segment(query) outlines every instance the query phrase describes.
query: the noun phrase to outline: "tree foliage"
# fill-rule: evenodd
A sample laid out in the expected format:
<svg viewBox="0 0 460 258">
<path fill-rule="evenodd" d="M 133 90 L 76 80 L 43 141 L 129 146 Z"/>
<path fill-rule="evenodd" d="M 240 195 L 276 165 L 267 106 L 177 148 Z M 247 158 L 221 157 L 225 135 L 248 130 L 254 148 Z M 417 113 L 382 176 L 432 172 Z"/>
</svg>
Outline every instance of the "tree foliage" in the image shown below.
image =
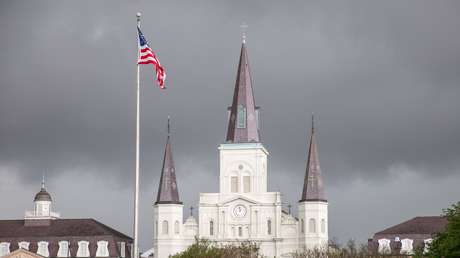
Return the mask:
<svg viewBox="0 0 460 258">
<path fill-rule="evenodd" d="M 195 243 L 182 252 L 171 257 L 174 258 L 262 258 L 262 255 L 259 254 L 259 248 L 257 244 L 249 242 L 242 242 L 235 245 L 218 245 L 215 243 L 204 239 L 200 239 Z"/>
<path fill-rule="evenodd" d="M 455 203 L 451 206 L 453 207 L 443 210 L 446 217 L 448 221 L 448 223 L 444 232 L 438 234 L 433 240 L 429 248 L 429 252 L 424 256 L 429 257 L 434 257 L 455 258 L 460 257 L 460 202 Z"/>
</svg>

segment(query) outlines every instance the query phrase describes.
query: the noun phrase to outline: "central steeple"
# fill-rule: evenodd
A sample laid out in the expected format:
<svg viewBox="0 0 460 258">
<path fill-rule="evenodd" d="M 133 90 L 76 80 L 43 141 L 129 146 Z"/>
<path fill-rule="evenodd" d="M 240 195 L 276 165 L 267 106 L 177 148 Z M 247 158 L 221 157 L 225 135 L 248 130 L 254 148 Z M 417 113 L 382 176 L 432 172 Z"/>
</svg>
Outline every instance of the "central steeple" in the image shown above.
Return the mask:
<svg viewBox="0 0 460 258">
<path fill-rule="evenodd" d="M 239 143 L 260 142 L 258 123 L 258 111 L 255 103 L 252 86 L 252 82 L 245 40 L 245 38 L 243 38 L 235 86 L 232 104 L 230 111 L 226 142 L 229 143 Z"/>
</svg>

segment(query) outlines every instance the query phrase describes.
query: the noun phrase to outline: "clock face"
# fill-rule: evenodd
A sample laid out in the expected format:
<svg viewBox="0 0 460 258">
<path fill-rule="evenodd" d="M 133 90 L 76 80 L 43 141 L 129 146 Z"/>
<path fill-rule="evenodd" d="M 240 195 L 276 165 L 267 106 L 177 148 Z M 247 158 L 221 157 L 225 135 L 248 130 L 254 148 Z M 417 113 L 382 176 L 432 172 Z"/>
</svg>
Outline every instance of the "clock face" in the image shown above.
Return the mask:
<svg viewBox="0 0 460 258">
<path fill-rule="evenodd" d="M 238 218 L 241 218 L 245 216 L 246 214 L 246 207 L 243 205 L 236 205 L 233 210 L 233 215 Z"/>
</svg>

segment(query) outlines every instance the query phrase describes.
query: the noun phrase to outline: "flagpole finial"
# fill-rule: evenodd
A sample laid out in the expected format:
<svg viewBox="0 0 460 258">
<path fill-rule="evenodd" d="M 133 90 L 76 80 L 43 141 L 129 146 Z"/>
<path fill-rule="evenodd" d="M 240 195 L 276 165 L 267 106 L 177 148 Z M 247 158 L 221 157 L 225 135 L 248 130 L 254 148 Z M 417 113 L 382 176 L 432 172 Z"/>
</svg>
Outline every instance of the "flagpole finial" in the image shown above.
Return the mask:
<svg viewBox="0 0 460 258">
<path fill-rule="evenodd" d="M 142 14 L 139 12 L 138 11 L 136 15 L 137 19 L 141 19 L 140 18 Z"/>
<path fill-rule="evenodd" d="M 248 26 L 244 21 L 241 26 L 240 24 L 240 26 L 242 34 L 242 43 L 246 43 L 246 33 Z"/>
</svg>

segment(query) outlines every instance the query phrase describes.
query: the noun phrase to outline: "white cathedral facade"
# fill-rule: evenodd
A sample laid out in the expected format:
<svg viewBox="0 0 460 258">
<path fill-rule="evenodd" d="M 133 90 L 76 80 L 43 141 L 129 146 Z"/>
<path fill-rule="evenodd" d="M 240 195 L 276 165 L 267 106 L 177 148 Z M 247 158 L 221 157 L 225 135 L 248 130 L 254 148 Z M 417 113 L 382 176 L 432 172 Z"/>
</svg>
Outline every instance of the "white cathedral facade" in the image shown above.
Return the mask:
<svg viewBox="0 0 460 258">
<path fill-rule="evenodd" d="M 228 127 L 226 141 L 219 146 L 219 193 L 200 193 L 199 204 L 198 221 L 192 216 L 183 221 L 183 205 L 179 197 L 169 134 L 165 148 L 163 165 L 157 199 L 154 205 L 154 227 L 153 250 L 155 258 L 164 258 L 182 251 L 195 242 L 195 238 L 206 238 L 218 244 L 238 244 L 245 241 L 256 242 L 260 247 L 261 253 L 267 257 L 290 257 L 291 253 L 317 247 L 325 247 L 328 242 L 328 203 L 325 197 L 313 125 L 311 131 L 305 177 L 303 181 L 303 189 L 298 206 L 298 216 L 282 211 L 282 196 L 280 192 L 269 191 L 267 165 L 269 153 L 259 138 L 259 111 L 254 99 L 246 46 L 243 40 L 240 57 L 232 105 L 229 109 Z"/>
</svg>

